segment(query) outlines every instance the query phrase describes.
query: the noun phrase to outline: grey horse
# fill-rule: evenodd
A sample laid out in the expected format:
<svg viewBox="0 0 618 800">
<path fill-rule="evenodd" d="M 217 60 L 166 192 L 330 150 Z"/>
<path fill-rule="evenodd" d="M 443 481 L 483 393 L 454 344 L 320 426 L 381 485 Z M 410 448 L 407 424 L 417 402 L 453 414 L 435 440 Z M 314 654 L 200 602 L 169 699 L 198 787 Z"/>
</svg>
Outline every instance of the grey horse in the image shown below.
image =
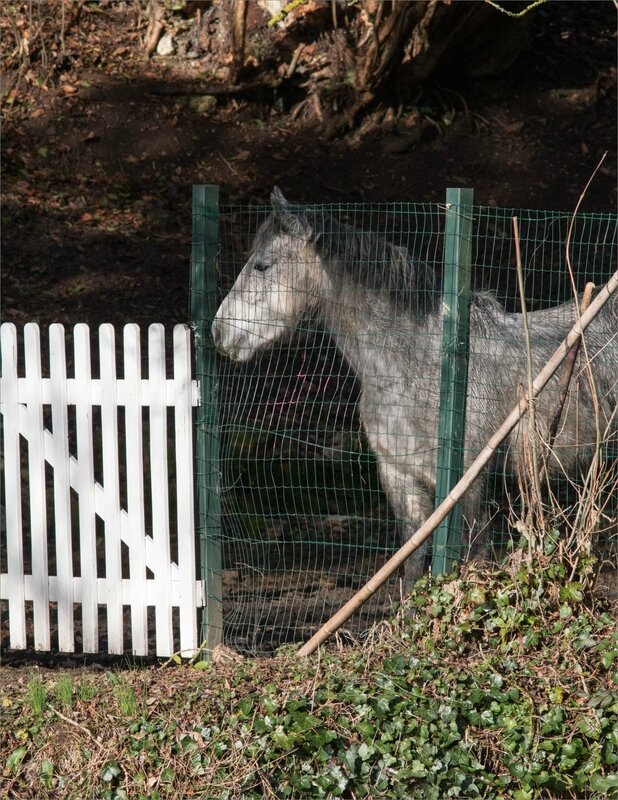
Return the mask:
<svg viewBox="0 0 618 800">
<path fill-rule="evenodd" d="M 241 363 L 294 329 L 308 315 L 320 318 L 362 385 L 358 410 L 369 444 L 376 455 L 383 488 L 407 539 L 432 512 L 435 498 L 442 325 L 442 294 L 435 270 L 400 247 L 379 236 L 343 224 L 332 215 L 290 205 L 276 186 L 271 198 L 273 211 L 258 230 L 250 257 L 217 312 L 212 327 L 213 342 L 221 354 Z M 475 292 L 470 300 L 469 369 L 464 462 L 469 464 L 518 400 L 519 387 L 526 384 L 526 356 L 521 314 L 505 312 L 491 293 Z M 581 379 L 570 393 L 548 464 L 548 473 L 573 475 L 582 450 L 594 445 L 598 432 L 615 442 L 618 395 L 618 307 L 609 303 L 585 333 L 586 350 L 594 373 L 598 410 L 588 381 Z M 574 323 L 576 311 L 573 302 L 529 314 L 533 371 L 539 371 Z M 469 553 L 480 550 L 484 520 L 478 510 L 483 482 L 479 479 L 463 503 L 463 515 L 467 524 Z M 523 433 L 521 425 L 511 435 L 485 477 L 511 473 L 522 457 Z M 537 401 L 538 419 L 548 424 L 558 393 L 559 377 L 553 379 Z M 412 584 L 424 570 L 425 544 L 406 563 L 406 583 Z"/>
</svg>

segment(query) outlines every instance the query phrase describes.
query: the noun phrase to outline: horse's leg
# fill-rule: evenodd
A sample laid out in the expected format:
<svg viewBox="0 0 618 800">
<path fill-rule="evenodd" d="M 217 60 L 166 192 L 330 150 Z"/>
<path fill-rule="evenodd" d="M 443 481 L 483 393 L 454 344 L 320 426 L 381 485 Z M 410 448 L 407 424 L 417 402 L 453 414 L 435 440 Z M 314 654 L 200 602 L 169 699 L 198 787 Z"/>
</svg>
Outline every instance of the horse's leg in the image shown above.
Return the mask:
<svg viewBox="0 0 618 800">
<path fill-rule="evenodd" d="M 422 438 L 418 437 L 410 424 L 410 419 L 401 411 L 404 407 L 393 400 L 392 404 L 385 402 L 378 391 L 369 392 L 364 391 L 359 402 L 359 411 L 370 446 L 376 455 L 382 485 L 402 532 L 402 540 L 406 542 L 432 513 L 435 490 L 435 465 L 422 463 L 421 454 L 431 452 L 434 444 L 432 431 L 424 431 Z M 405 561 L 405 589 L 407 593 L 423 573 L 429 545 L 426 541 Z"/>
<path fill-rule="evenodd" d="M 477 479 L 467 491 L 461 502 L 462 514 L 462 551 L 459 557 L 464 560 L 486 560 L 488 552 L 490 537 L 490 527 L 491 517 L 482 500 L 485 484 L 482 479 Z"/>
<path fill-rule="evenodd" d="M 379 468 L 382 485 L 392 508 L 402 529 L 402 541 L 406 542 L 431 514 L 433 510 L 433 495 L 426 487 L 434 482 L 431 476 L 400 469 L 387 461 L 379 460 Z M 412 553 L 405 563 L 404 569 L 405 579 L 405 592 L 409 593 L 415 583 L 423 574 L 430 541 L 426 541 Z"/>
<path fill-rule="evenodd" d="M 494 545 L 494 536 L 503 514 L 502 494 L 506 494 L 504 471 L 505 464 L 503 459 L 494 459 L 489 467 L 475 480 L 462 499 L 462 511 L 465 537 L 464 541 L 465 547 L 462 553 L 462 558 L 466 560 L 477 560 L 490 563 L 495 557 Z"/>
</svg>

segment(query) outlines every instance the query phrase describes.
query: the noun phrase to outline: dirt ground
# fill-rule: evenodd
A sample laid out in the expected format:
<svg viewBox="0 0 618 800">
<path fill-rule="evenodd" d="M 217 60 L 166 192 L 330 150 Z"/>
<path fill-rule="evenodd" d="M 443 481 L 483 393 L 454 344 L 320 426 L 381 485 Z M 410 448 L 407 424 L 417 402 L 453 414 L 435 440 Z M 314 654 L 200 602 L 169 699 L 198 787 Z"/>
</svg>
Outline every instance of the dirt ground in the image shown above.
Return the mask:
<svg viewBox="0 0 618 800">
<path fill-rule="evenodd" d="M 611 2 L 591 3 L 552 3 L 539 9 L 530 23 L 528 47 L 508 71 L 499 76 L 463 81 L 452 68 L 426 88 L 421 102 L 431 110 L 417 128 L 405 111 L 395 124 L 379 126 L 364 136 L 355 131 L 335 141 L 323 141 L 315 128 L 298 126 L 268 91 L 263 97 L 219 96 L 216 109 L 203 115 L 184 105 L 180 94 L 191 80 L 200 85 L 200 62 L 141 57 L 136 43 L 135 14 L 130 4 L 107 4 L 73 44 L 76 57 L 57 82 L 37 91 L 30 89 L 19 114 L 9 114 L 4 122 L 2 168 L 3 184 L 2 320 L 18 322 L 181 322 L 186 320 L 191 232 L 191 184 L 218 183 L 223 203 L 266 203 L 274 183 L 292 199 L 307 202 L 443 201 L 446 186 L 473 186 L 477 204 L 571 211 L 604 151 L 610 151 L 587 192 L 582 211 L 615 211 L 616 124 L 615 9 Z"/>
<path fill-rule="evenodd" d="M 200 85 L 200 63 L 140 56 L 137 46 L 133 12 L 128 4 L 109 5 L 95 15 L 79 47 L 79 56 L 57 82 L 29 94 L 20 111 L 5 117 L 2 155 L 3 199 L 2 320 L 22 323 L 170 323 L 187 322 L 191 225 L 191 184 L 218 184 L 223 204 L 265 204 L 275 183 L 293 200 L 307 202 L 443 201 L 447 186 L 473 186 L 477 204 L 572 211 L 603 153 L 609 152 L 587 191 L 581 210 L 608 213 L 616 210 L 616 129 L 615 8 L 611 2 L 584 3 L 552 3 L 539 9 L 530 25 L 528 47 L 505 74 L 465 81 L 452 68 L 424 89 L 423 102 L 429 111 L 422 120 L 405 110 L 395 122 L 352 131 L 336 140 L 324 141 L 317 128 L 295 122 L 271 92 L 218 96 L 216 108 L 200 114 L 184 102 L 188 81 Z M 328 603 L 328 613 L 351 594 L 347 589 Z M 315 592 L 322 605 L 324 585 Z"/>
</svg>

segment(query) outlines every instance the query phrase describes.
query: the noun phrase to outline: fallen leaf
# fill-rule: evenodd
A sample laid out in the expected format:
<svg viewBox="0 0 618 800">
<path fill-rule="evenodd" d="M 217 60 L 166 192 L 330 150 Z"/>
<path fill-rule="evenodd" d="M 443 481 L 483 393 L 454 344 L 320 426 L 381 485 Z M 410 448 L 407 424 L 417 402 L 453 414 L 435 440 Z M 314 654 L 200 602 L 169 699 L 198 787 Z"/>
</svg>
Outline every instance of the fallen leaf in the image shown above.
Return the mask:
<svg viewBox="0 0 618 800">
<path fill-rule="evenodd" d="M 73 94 L 77 93 L 78 89 L 77 88 L 73 86 L 68 84 L 64 84 L 61 88 L 67 94 Z"/>
<path fill-rule="evenodd" d="M 32 119 L 37 118 L 43 115 L 45 111 L 41 108 L 39 108 L 32 112 L 31 117 Z"/>
<path fill-rule="evenodd" d="M 93 221 L 93 217 L 91 213 L 85 212 L 80 218 L 81 223 L 82 222 L 89 222 Z"/>
<path fill-rule="evenodd" d="M 519 133 L 522 129 L 525 124 L 521 121 L 517 121 L 517 122 L 506 124 L 503 127 L 504 131 L 509 134 L 515 134 Z"/>
</svg>

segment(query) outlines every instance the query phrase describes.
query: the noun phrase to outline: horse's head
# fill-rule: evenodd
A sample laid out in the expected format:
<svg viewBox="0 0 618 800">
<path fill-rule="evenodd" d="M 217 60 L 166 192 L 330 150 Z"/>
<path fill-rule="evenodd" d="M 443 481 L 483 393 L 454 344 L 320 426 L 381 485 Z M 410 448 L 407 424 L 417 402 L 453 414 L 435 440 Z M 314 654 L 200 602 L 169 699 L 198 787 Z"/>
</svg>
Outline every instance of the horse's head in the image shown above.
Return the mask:
<svg viewBox="0 0 618 800">
<path fill-rule="evenodd" d="M 315 306 L 321 273 L 320 261 L 312 244 L 314 233 L 307 215 L 291 206 L 276 186 L 271 196 L 273 211 L 260 228 L 255 239 L 252 253 L 227 296 L 217 311 L 212 327 L 213 340 L 218 352 L 237 361 L 247 361 L 260 349 L 277 340 L 287 331 L 293 329 L 305 314 Z"/>
</svg>

